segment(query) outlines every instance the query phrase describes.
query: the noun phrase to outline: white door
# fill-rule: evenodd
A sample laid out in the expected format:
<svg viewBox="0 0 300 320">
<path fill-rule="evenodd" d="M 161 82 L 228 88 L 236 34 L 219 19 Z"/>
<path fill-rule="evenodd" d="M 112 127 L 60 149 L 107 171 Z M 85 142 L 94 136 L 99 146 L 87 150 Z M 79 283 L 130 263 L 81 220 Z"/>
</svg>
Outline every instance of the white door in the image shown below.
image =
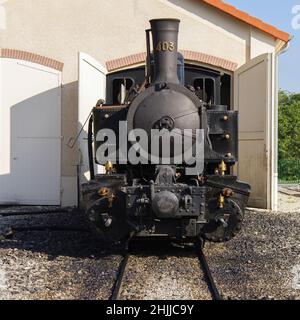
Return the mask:
<svg viewBox="0 0 300 320">
<path fill-rule="evenodd" d="M 19 60 L 2 58 L 0 62 L 0 181 L 0 203 L 12 203 L 28 205 L 60 205 L 60 189 L 61 137 L 61 77 L 58 71 L 36 64 Z"/>
<path fill-rule="evenodd" d="M 274 166 L 274 141 L 275 137 L 273 132 L 274 128 L 274 101 L 273 97 L 274 93 L 272 53 L 268 53 L 257 57 L 246 64 L 236 71 L 235 76 L 235 96 L 234 101 L 235 109 L 239 111 L 239 151 L 238 174 L 240 180 L 247 182 L 251 185 L 252 193 L 249 202 L 249 206 L 267 209 L 274 209 L 274 203 L 276 203 L 276 188 Z"/>
<path fill-rule="evenodd" d="M 88 156 L 87 132 L 88 130 L 88 122 L 86 122 L 93 107 L 95 107 L 98 100 L 106 98 L 106 78 L 107 70 L 97 61 L 95 59 L 84 53 L 80 52 L 79 55 L 79 98 L 78 103 L 79 125 L 78 129 L 81 133 L 79 137 L 80 165 L 80 184 L 90 180 Z M 100 173 L 102 170 L 102 166 L 95 166 L 95 173 Z"/>
</svg>

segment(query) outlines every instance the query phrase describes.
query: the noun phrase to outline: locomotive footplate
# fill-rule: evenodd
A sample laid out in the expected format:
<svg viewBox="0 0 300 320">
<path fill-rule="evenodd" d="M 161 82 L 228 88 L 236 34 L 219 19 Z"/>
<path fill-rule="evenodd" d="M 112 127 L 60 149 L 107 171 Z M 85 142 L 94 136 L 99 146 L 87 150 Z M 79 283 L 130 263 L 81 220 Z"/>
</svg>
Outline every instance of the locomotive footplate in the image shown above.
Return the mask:
<svg viewBox="0 0 300 320">
<path fill-rule="evenodd" d="M 230 239 L 240 230 L 245 208 L 249 195 L 250 189 L 249 185 L 238 181 L 235 176 L 207 176 L 205 185 L 197 186 L 182 183 L 166 184 L 158 184 L 151 181 L 147 184 L 142 184 L 138 181 L 134 181 L 132 186 L 127 184 L 125 175 L 119 174 L 111 174 L 107 175 L 97 175 L 93 181 L 83 185 L 83 198 L 86 212 L 90 222 L 96 227 L 97 232 L 101 234 L 102 238 L 112 241 L 125 238 L 132 230 L 139 236 L 153 236 L 162 235 L 180 238 L 193 238 L 202 234 L 210 241 L 226 241 Z"/>
</svg>

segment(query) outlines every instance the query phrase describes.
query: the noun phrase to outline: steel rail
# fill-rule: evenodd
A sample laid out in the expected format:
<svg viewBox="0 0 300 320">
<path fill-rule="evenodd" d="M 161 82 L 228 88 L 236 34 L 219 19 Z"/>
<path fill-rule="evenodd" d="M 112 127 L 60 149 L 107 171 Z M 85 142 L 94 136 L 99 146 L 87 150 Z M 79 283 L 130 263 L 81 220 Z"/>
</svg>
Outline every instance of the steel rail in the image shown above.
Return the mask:
<svg viewBox="0 0 300 320">
<path fill-rule="evenodd" d="M 115 300 L 113 301 L 119 300 L 120 295 L 122 287 L 124 277 L 127 265 L 128 265 L 128 261 L 130 257 L 130 253 L 128 251 L 124 256 L 124 257 L 119 267 L 117 278 L 114 284 L 111 295 L 109 299 L 110 300 Z"/>
<path fill-rule="evenodd" d="M 205 256 L 203 251 L 202 247 L 198 248 L 197 249 L 197 254 L 199 261 L 201 267 L 204 273 L 204 275 L 206 279 L 207 284 L 213 300 L 223 300 L 216 285 L 211 272 Z"/>
</svg>

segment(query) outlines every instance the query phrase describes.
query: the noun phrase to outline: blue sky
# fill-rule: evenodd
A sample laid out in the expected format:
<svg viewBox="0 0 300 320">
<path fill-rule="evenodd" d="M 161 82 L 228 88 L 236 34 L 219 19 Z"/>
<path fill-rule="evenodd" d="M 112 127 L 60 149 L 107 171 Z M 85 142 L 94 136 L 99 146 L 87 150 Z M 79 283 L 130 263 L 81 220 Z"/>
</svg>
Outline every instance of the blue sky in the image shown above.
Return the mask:
<svg viewBox="0 0 300 320">
<path fill-rule="evenodd" d="M 279 73 L 280 88 L 286 90 L 293 92 L 300 92 L 300 29 L 294 30 L 292 26 L 292 20 L 295 15 L 292 14 L 292 8 L 296 5 L 300 5 L 300 0 L 225 0 L 223 1 L 234 6 L 266 22 L 275 26 L 280 29 L 289 33 L 294 37 L 287 52 L 280 56 Z M 298 21 L 300 24 L 300 17 Z"/>
</svg>

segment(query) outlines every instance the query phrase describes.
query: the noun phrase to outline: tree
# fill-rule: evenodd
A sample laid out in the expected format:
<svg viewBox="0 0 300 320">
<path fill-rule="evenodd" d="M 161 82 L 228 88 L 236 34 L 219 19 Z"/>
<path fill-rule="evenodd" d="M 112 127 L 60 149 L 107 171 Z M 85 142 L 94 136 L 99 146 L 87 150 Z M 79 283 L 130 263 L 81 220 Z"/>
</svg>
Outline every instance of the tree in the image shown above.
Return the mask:
<svg viewBox="0 0 300 320">
<path fill-rule="evenodd" d="M 295 94 L 284 91 L 280 91 L 279 94 L 279 173 L 280 179 L 285 180 L 300 180 L 300 94 Z"/>
</svg>

